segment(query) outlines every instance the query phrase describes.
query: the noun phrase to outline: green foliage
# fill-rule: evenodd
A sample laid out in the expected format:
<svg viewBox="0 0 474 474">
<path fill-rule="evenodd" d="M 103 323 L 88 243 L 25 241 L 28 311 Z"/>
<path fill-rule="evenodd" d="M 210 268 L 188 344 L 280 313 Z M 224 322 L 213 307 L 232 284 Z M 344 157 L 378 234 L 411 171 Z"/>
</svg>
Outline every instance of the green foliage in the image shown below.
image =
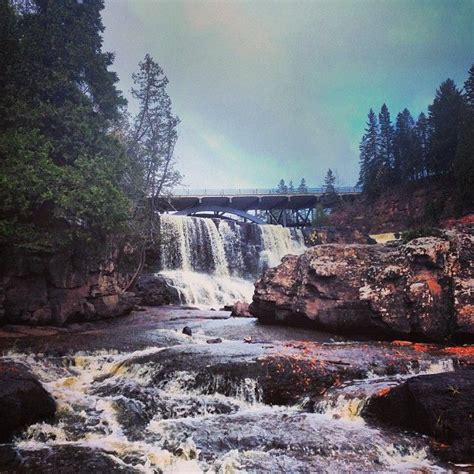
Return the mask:
<svg viewBox="0 0 474 474">
<path fill-rule="evenodd" d="M 319 203 L 315 208 L 314 217 L 312 223 L 312 227 L 321 227 L 329 225 L 330 221 L 329 217 L 326 213 L 323 206 Z"/>
<path fill-rule="evenodd" d="M 332 208 L 339 203 L 339 198 L 337 194 L 335 186 L 336 178 L 332 170 L 329 168 L 324 180 L 324 194 L 322 197 L 322 203 L 323 207 L 328 208 Z"/>
<path fill-rule="evenodd" d="M 445 206 L 444 201 L 440 200 L 430 200 L 425 204 L 424 215 L 425 219 L 430 225 L 434 225 L 438 224 Z"/>
<path fill-rule="evenodd" d="M 360 171 L 359 184 L 368 199 L 377 197 L 388 187 L 402 183 L 408 191 L 417 182 L 440 179 L 452 181 L 456 210 L 460 214 L 474 210 L 474 64 L 469 71 L 469 77 L 464 85 L 464 94 L 459 90 L 451 79 L 444 81 L 437 91 L 433 102 L 429 107 L 429 117 L 421 112 L 416 123 L 407 108 L 397 115 L 395 129 L 391 124 L 388 108 L 383 104 L 378 118 L 370 108 L 366 129 L 360 144 Z M 425 213 L 428 221 L 434 224 L 438 221 L 441 213 L 439 208 L 441 204 L 429 203 Z"/>
<path fill-rule="evenodd" d="M 0 244 L 45 249 L 53 249 L 63 246 L 95 244 L 124 229 L 124 224 L 130 211 L 130 204 L 123 190 L 122 179 L 128 164 L 124 147 L 111 132 L 125 102 L 115 87 L 117 76 L 108 70 L 114 56 L 101 51 L 103 26 L 99 15 L 104 3 L 99 0 L 91 0 L 81 3 L 71 0 L 59 2 L 25 1 L 0 2 L 0 36 L 2 69 L 0 67 Z"/>
<path fill-rule="evenodd" d="M 431 227 L 417 227 L 419 228 L 410 229 L 406 231 L 401 233 L 401 239 L 406 243 L 410 241 L 418 238 L 427 237 L 443 237 L 444 235 L 441 230 Z"/>
</svg>

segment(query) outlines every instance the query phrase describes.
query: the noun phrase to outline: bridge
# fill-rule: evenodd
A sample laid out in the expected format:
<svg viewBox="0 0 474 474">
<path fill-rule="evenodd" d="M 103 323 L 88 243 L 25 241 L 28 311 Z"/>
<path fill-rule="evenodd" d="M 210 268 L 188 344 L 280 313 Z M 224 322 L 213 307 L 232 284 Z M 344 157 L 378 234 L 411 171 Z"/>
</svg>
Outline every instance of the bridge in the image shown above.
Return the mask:
<svg viewBox="0 0 474 474">
<path fill-rule="evenodd" d="M 311 225 L 315 206 L 322 201 L 325 195 L 325 188 L 307 188 L 303 190 L 280 192 L 275 189 L 250 188 L 246 189 L 177 189 L 169 196 L 161 196 L 155 200 L 155 207 L 162 212 L 173 212 L 178 215 L 185 215 L 206 217 L 235 218 L 260 224 L 267 223 L 280 224 L 286 226 L 302 227 Z M 351 200 L 362 191 L 357 187 L 337 187 L 336 192 L 340 200 Z"/>
</svg>

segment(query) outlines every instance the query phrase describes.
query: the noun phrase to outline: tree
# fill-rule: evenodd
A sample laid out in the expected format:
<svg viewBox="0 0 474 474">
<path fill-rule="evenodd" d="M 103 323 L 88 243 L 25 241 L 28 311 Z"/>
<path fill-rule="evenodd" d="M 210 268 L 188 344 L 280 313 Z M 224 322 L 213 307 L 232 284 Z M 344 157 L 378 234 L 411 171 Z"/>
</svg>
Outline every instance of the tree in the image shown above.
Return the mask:
<svg viewBox="0 0 474 474">
<path fill-rule="evenodd" d="M 288 186 L 288 192 L 290 193 L 294 193 L 295 191 L 294 184 L 293 186 L 293 182 L 291 179 Z"/>
<path fill-rule="evenodd" d="M 459 214 L 466 210 L 472 210 L 474 207 L 474 63 L 469 70 L 469 76 L 464 85 L 464 96 L 465 104 L 460 128 L 459 139 L 454 165 L 454 175 L 456 182 L 455 199 L 456 209 Z"/>
<path fill-rule="evenodd" d="M 317 204 L 314 211 L 314 217 L 312 223 L 312 227 L 320 227 L 327 226 L 330 222 L 329 216 L 326 213 L 322 204 Z"/>
<path fill-rule="evenodd" d="M 288 192 L 288 188 L 286 184 L 285 183 L 284 179 L 281 179 L 279 183 L 278 184 L 277 188 L 277 192 L 281 194 L 285 194 Z"/>
<path fill-rule="evenodd" d="M 431 133 L 428 120 L 425 114 L 421 112 L 416 123 L 415 128 L 416 139 L 418 148 L 417 153 L 417 162 L 419 170 L 419 177 L 424 178 L 428 176 L 428 165 L 429 149 L 431 137 Z"/>
<path fill-rule="evenodd" d="M 101 0 L 48 2 L 42 0 L 4 1 L 0 3 L 1 23 L 0 41 L 2 45 L 0 79 L 0 242 L 9 244 L 48 249 L 75 243 L 82 248 L 87 243 L 102 241 L 112 233 L 121 231 L 127 219 L 128 201 L 121 187 L 127 160 L 124 147 L 111 131 L 126 102 L 116 88 L 117 76 L 107 69 L 113 62 L 113 54 L 102 52 L 102 24 L 100 14 L 104 4 Z"/>
<path fill-rule="evenodd" d="M 335 184 L 336 178 L 332 170 L 329 168 L 325 177 L 324 182 L 324 192 L 327 194 L 334 194 L 336 193 Z"/>
<path fill-rule="evenodd" d="M 378 146 L 379 164 L 386 172 L 384 175 L 384 183 L 380 184 L 385 184 L 397 177 L 388 171 L 394 169 L 394 154 L 393 150 L 394 130 L 391 121 L 389 110 L 385 103 L 384 103 L 379 114 L 379 135 Z"/>
<path fill-rule="evenodd" d="M 373 197 L 377 195 L 379 191 L 380 176 L 384 173 L 380 165 L 378 145 L 378 133 L 379 129 L 376 114 L 370 109 L 366 126 L 365 133 L 362 138 L 360 146 L 360 173 L 358 185 L 362 186 L 363 193 L 370 197 Z"/>
<path fill-rule="evenodd" d="M 405 109 L 397 115 L 394 138 L 395 172 L 399 182 L 405 183 L 415 181 L 418 177 L 420 165 L 418 164 L 419 150 L 417 136 L 415 132 L 415 124 L 412 116 L 408 109 Z"/>
<path fill-rule="evenodd" d="M 464 100 L 461 93 L 452 79 L 448 79 L 442 83 L 436 93 L 435 99 L 429 107 L 429 119 L 432 130 L 428 167 L 431 175 L 445 175 L 453 173 L 454 160 L 457 152 L 459 134 L 463 116 L 464 104 Z"/>
<path fill-rule="evenodd" d="M 308 188 L 307 187 L 305 178 L 302 178 L 298 187 L 298 192 L 301 193 L 306 193 L 308 192 Z"/>
<path fill-rule="evenodd" d="M 132 89 L 132 97 L 137 101 L 139 108 L 138 113 L 131 123 L 126 132 L 128 153 L 131 158 L 132 169 L 129 175 L 132 181 L 137 176 L 143 180 L 140 184 L 135 181 L 136 194 L 135 199 L 136 206 L 146 206 L 141 210 L 148 214 L 148 237 L 153 242 L 153 221 L 156 199 L 162 194 L 170 191 L 181 179 L 181 175 L 175 170 L 174 155 L 174 149 L 177 138 L 177 127 L 180 121 L 178 117 L 173 115 L 171 100 L 166 90 L 168 80 L 160 66 L 147 54 L 139 66 L 138 72 L 133 74 L 134 87 Z M 150 205 L 144 205 L 148 201 Z"/>
<path fill-rule="evenodd" d="M 327 173 L 324 180 L 324 194 L 322 198 L 322 203 L 325 208 L 331 208 L 339 202 L 339 199 L 336 190 L 335 186 L 336 178 L 332 170 L 328 169 Z"/>
</svg>

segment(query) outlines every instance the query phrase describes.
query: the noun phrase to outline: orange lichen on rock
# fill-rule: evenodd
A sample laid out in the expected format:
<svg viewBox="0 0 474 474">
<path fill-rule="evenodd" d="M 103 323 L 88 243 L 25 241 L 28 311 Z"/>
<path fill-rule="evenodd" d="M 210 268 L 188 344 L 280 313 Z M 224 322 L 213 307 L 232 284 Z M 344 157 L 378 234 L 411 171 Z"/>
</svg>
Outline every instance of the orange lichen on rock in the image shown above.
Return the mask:
<svg viewBox="0 0 474 474">
<path fill-rule="evenodd" d="M 461 356 L 474 357 L 474 345 L 471 345 L 467 346 L 456 346 L 444 348 L 442 352 L 456 355 Z"/>
<path fill-rule="evenodd" d="M 401 340 L 394 340 L 392 343 L 393 345 L 398 346 L 411 346 L 413 343 L 409 341 Z"/>
<path fill-rule="evenodd" d="M 377 396 L 382 397 L 387 395 L 391 390 L 388 386 L 377 391 Z"/>
</svg>

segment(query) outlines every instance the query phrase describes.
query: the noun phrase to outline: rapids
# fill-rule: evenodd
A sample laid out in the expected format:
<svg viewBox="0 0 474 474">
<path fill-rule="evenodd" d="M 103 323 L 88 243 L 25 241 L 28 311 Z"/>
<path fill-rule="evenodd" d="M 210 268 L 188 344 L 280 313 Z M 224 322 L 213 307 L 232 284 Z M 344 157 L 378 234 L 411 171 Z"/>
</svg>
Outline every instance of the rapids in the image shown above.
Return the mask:
<svg viewBox="0 0 474 474">
<path fill-rule="evenodd" d="M 366 424 L 360 416 L 360 409 L 373 391 L 417 374 L 454 370 L 450 357 L 434 358 L 425 354 L 413 368 L 410 361 L 405 372 L 392 375 L 372 373 L 368 368 L 373 366 L 370 358 L 364 361 L 366 377 L 335 386 L 316 401 L 302 399 L 286 406 L 271 405 L 265 402 L 267 388 L 253 369 L 269 354 L 293 340 L 321 341 L 317 347 L 330 351 L 329 360 L 363 346 L 370 355 L 372 345 L 332 339 L 331 335 L 304 330 L 279 327 L 270 328 L 268 342 L 250 344 L 242 342 L 243 333 L 255 340 L 262 335 L 261 328 L 254 319 L 234 319 L 220 312 L 161 309 L 157 312 L 132 317 L 128 325 L 114 323 L 107 328 L 108 336 L 85 325 L 69 335 L 61 331 L 57 336 L 43 336 L 44 343 L 32 338 L 20 348 L 16 346 L 4 351 L 3 359 L 26 363 L 58 402 L 58 412 L 55 421 L 33 425 L 16 438 L 11 448 L 21 457 L 25 471 L 53 472 L 63 465 L 63 472 L 89 472 L 92 468 L 108 472 L 183 473 L 287 473 L 367 471 L 443 472 L 445 467 L 432 458 L 425 437 L 383 430 Z M 135 351 L 124 350 L 119 335 L 122 331 L 141 342 Z M 99 349 L 107 337 L 116 342 L 116 349 Z M 185 323 L 194 329 L 192 337 L 182 334 L 181 329 Z M 209 337 L 221 336 L 222 343 L 208 344 Z M 82 349 L 81 334 L 88 338 L 89 347 Z M 382 355 L 391 348 L 381 349 L 375 342 L 374 350 Z M 64 346 L 53 343 L 59 339 L 65 342 Z"/>
<path fill-rule="evenodd" d="M 160 217 L 161 238 L 159 252 L 160 258 L 157 264 L 157 270 L 177 292 L 181 304 L 190 304 L 217 308 L 240 301 L 250 302 L 253 294 L 253 281 L 267 268 L 278 265 L 282 257 L 288 254 L 302 254 L 305 249 L 303 234 L 300 229 L 291 229 L 273 225 L 259 225 L 225 220 L 169 215 L 165 214 Z"/>
</svg>

